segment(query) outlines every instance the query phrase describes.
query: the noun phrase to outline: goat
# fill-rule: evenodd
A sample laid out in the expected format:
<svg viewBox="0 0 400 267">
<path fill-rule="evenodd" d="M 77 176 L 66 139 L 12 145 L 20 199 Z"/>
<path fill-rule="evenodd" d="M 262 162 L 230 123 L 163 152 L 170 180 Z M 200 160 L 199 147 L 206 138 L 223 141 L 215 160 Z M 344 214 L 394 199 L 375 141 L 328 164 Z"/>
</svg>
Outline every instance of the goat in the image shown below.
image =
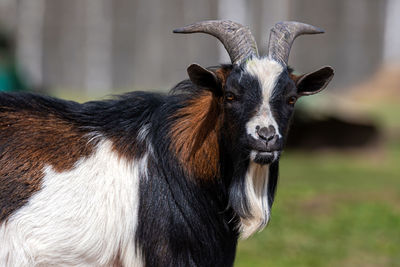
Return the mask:
<svg viewBox="0 0 400 267">
<path fill-rule="evenodd" d="M 167 95 L 144 92 L 132 92 L 110 100 L 86 102 L 82 104 L 29 93 L 1 93 L 0 101 L 0 266 L 233 266 L 238 237 L 246 238 L 265 227 L 269 219 L 277 184 L 279 160 L 296 100 L 302 96 L 314 94 L 324 89 L 333 76 L 333 68 L 327 67 L 297 77 L 287 65 L 291 45 L 298 35 L 323 32 L 314 26 L 296 22 L 280 22 L 271 31 L 268 56 L 259 58 L 255 41 L 248 28 L 231 21 L 204 21 L 174 30 L 178 33 L 202 32 L 215 36 L 223 43 L 231 58 L 232 63 L 206 69 L 194 63 L 187 68 L 189 79 L 181 82 Z"/>
</svg>

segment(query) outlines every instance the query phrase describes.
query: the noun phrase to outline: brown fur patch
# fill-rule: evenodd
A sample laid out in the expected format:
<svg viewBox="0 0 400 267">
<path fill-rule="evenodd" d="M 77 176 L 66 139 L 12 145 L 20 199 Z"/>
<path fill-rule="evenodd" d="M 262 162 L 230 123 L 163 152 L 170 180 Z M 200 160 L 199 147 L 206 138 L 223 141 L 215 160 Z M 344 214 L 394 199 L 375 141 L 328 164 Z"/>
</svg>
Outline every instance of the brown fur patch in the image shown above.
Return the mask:
<svg viewBox="0 0 400 267">
<path fill-rule="evenodd" d="M 112 142 L 112 147 L 113 151 L 120 157 L 118 158 L 123 158 L 129 161 L 142 158 L 145 153 L 147 148 L 145 139 L 147 136 L 142 139 L 144 140 L 138 140 L 138 133 L 141 129 L 139 128 L 137 132 L 135 138 L 135 135 L 118 135 L 110 137 L 110 139 Z"/>
<path fill-rule="evenodd" d="M 222 87 L 224 87 L 226 83 L 227 78 L 229 75 L 231 71 L 231 68 L 220 68 L 216 70 L 215 73 L 218 79 L 221 83 Z"/>
<path fill-rule="evenodd" d="M 205 180 L 217 176 L 219 172 L 219 151 L 218 138 L 220 129 L 222 122 L 222 112 L 220 100 L 219 98 L 214 97 L 212 93 L 208 91 L 204 91 L 196 98 L 191 100 L 186 107 L 182 108 L 174 117 L 175 122 L 171 130 L 172 148 L 176 153 L 182 164 L 189 173 L 201 179 Z"/>
<path fill-rule="evenodd" d="M 298 82 L 300 78 L 301 78 L 305 75 L 296 75 L 292 73 L 289 74 L 290 79 L 292 79 L 297 86 L 297 84 Z"/>
<path fill-rule="evenodd" d="M 0 223 L 5 220 L 14 212 L 25 204 L 34 193 L 40 190 L 43 176 L 43 168 L 47 165 L 51 165 L 56 172 L 61 172 L 71 169 L 79 158 L 91 154 L 93 150 L 93 145 L 88 145 L 88 139 L 83 132 L 77 129 L 74 125 L 62 120 L 51 114 L 46 115 L 23 111 L 10 111 L 0 113 Z"/>
</svg>

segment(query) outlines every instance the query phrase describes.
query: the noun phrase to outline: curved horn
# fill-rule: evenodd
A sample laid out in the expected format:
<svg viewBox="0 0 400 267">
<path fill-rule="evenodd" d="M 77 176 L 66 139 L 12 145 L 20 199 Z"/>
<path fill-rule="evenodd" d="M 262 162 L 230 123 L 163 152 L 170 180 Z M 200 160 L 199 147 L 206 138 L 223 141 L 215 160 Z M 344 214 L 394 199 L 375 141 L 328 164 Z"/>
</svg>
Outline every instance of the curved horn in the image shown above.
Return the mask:
<svg viewBox="0 0 400 267">
<path fill-rule="evenodd" d="M 325 32 L 321 29 L 311 25 L 298 22 L 290 21 L 284 21 L 276 24 L 271 30 L 269 40 L 268 51 L 268 55 L 272 58 L 285 65 L 287 65 L 290 51 L 292 44 L 296 37 L 300 35 L 307 34 L 317 34 Z"/>
<path fill-rule="evenodd" d="M 212 35 L 217 38 L 222 42 L 230 57 L 232 64 L 239 64 L 245 59 L 249 57 L 254 55 L 258 56 L 257 48 L 255 40 L 250 31 L 249 28 L 237 23 L 227 20 L 208 20 L 210 21 L 205 21 L 194 23 L 184 27 L 176 29 L 172 32 L 177 33 L 195 33 L 199 32 L 208 34 Z"/>
</svg>

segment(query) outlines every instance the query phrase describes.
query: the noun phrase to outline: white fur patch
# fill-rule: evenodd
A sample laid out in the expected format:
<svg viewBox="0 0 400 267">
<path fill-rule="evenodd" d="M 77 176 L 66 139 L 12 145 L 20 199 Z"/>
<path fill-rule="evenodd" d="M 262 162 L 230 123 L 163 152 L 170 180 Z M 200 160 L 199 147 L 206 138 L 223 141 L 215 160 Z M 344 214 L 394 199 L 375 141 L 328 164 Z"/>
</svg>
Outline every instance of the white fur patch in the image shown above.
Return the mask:
<svg viewBox="0 0 400 267">
<path fill-rule="evenodd" d="M 262 92 L 262 103 L 256 113 L 254 117 L 250 119 L 246 126 L 247 133 L 257 139 L 259 138 L 256 131 L 256 127 L 259 126 L 260 128 L 267 127 L 267 128 L 272 125 L 275 129 L 277 134 L 280 138 L 282 137 L 278 127 L 277 123 L 272 114 L 269 102 L 274 88 L 277 82 L 279 75 L 282 73 L 283 69 L 282 65 L 277 62 L 266 57 L 267 58 L 254 58 L 247 62 L 246 68 L 246 72 L 259 80 Z"/>
<path fill-rule="evenodd" d="M 241 238 L 247 238 L 256 232 L 261 230 L 265 227 L 269 220 L 270 209 L 268 203 L 268 185 L 269 165 L 260 165 L 253 162 L 250 162 L 245 178 L 246 194 L 250 210 L 252 217 L 247 219 L 241 219 L 241 223 L 240 227 L 241 233 Z"/>
<path fill-rule="evenodd" d="M 148 136 L 150 132 L 151 126 L 151 125 L 152 124 L 148 123 L 144 125 L 139 129 L 139 130 L 136 138 L 138 142 L 143 143 L 143 142 L 146 143 L 148 154 L 146 153 L 146 158 L 149 153 L 150 155 L 154 155 L 154 151 L 152 146 L 150 142 L 148 140 Z"/>
<path fill-rule="evenodd" d="M 145 142 L 147 139 L 147 137 L 150 131 L 151 125 L 150 123 L 143 125 L 139 130 L 137 136 L 137 140 L 140 142 Z"/>
<path fill-rule="evenodd" d="M 246 185 L 246 194 L 252 217 L 248 219 L 241 219 L 241 226 L 242 238 L 246 238 L 258 231 L 260 231 L 268 224 L 270 213 L 268 202 L 268 185 L 269 165 L 260 165 L 251 161 L 245 177 Z M 259 139 L 257 132 L 256 127 L 267 127 L 272 126 L 276 129 L 276 134 L 281 138 L 278 125 L 271 111 L 269 102 L 274 88 L 283 69 L 282 65 L 277 62 L 266 57 L 267 58 L 254 58 L 247 62 L 246 71 L 259 80 L 262 93 L 262 103 L 254 116 L 246 125 L 246 132 L 256 139 Z M 249 157 L 253 160 L 258 152 L 252 150 Z M 272 152 L 276 159 L 279 152 Z"/>
<path fill-rule="evenodd" d="M 112 266 L 118 254 L 124 266 L 143 266 L 140 251 L 135 246 L 135 232 L 138 220 L 139 182 L 139 173 L 145 172 L 147 156 L 137 162 L 128 162 L 113 152 L 110 141 L 102 141 L 98 144 L 96 152 L 87 158 L 82 159 L 77 162 L 72 170 L 60 173 L 56 172 L 50 165 L 44 169 L 45 175 L 42 189 L 31 198 L 29 203 L 12 216 L 8 221 L 0 225 L 0 266 Z"/>
</svg>

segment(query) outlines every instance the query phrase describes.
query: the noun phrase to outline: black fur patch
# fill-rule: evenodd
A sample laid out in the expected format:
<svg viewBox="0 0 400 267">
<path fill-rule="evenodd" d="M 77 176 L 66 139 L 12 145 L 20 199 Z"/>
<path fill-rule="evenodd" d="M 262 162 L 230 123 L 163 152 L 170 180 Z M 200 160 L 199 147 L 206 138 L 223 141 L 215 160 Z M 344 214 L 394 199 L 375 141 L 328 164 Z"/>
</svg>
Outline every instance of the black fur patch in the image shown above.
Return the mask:
<svg viewBox="0 0 400 267">
<path fill-rule="evenodd" d="M 288 99 L 293 96 L 296 96 L 296 88 L 294 82 L 289 78 L 289 74 L 286 69 L 280 76 L 271 96 L 270 103 L 271 110 L 276 121 L 279 127 L 279 131 L 286 139 L 287 133 L 294 110 L 294 106 L 288 104 Z"/>
</svg>

